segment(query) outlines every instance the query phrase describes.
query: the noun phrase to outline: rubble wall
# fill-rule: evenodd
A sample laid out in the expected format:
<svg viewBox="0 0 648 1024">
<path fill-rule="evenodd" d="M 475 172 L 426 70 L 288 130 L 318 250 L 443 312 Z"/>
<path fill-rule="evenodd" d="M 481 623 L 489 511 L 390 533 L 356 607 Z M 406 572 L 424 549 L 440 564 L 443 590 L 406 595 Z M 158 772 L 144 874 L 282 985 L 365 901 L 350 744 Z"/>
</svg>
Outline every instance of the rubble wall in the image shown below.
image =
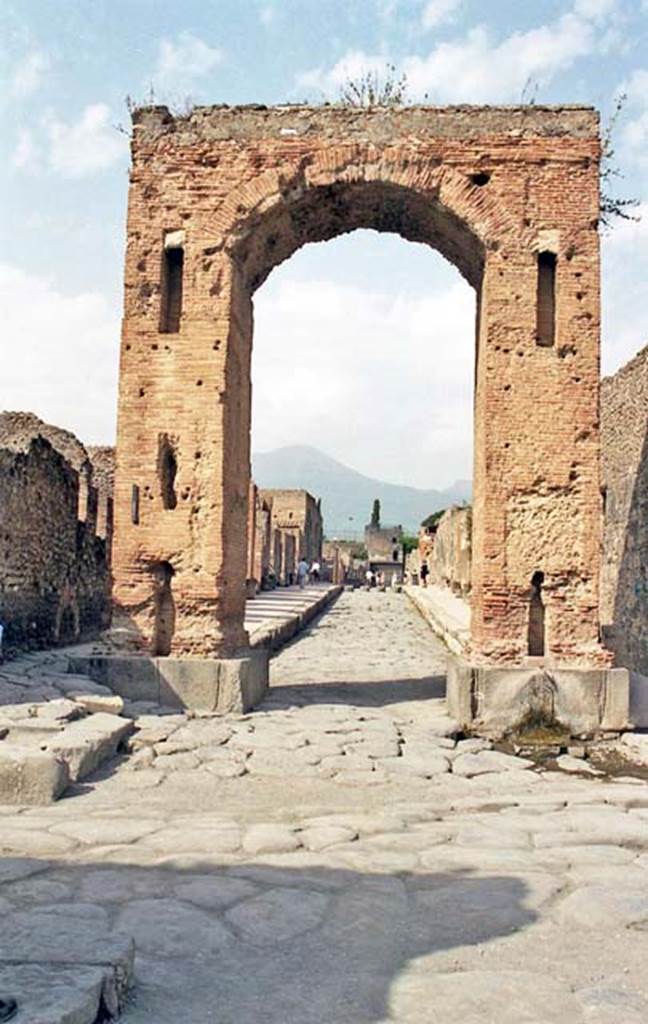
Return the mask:
<svg viewBox="0 0 648 1024">
<path fill-rule="evenodd" d="M 638 355 L 614 375 L 602 381 L 601 402 L 602 483 L 604 514 L 603 549 L 600 610 L 603 638 L 614 652 L 618 664 L 648 675 L 648 345 Z"/>
<path fill-rule="evenodd" d="M 38 647 L 73 642 L 81 636 L 95 633 L 108 624 L 110 615 L 110 580 L 106 540 L 96 533 L 97 491 L 92 485 L 91 465 L 86 455 L 76 468 L 38 428 L 39 421 L 34 416 L 28 430 L 27 414 L 1 414 L 0 419 L 0 618 L 5 628 L 4 647 Z"/>
<path fill-rule="evenodd" d="M 432 580 L 450 587 L 457 594 L 468 595 L 471 588 L 472 550 L 472 509 L 468 507 L 450 507 L 439 520 L 430 557 L 430 568 Z"/>
</svg>

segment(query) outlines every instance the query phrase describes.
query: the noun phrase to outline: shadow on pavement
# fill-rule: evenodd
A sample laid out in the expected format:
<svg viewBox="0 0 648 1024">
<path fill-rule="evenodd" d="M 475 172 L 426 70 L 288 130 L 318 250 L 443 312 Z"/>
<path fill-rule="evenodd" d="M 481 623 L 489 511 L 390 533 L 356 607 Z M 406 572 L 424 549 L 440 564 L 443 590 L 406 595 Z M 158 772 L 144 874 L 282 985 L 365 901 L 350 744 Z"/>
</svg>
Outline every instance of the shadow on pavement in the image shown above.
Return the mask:
<svg viewBox="0 0 648 1024">
<path fill-rule="evenodd" d="M 295 705 L 318 704 L 343 704 L 380 707 L 410 701 L 416 701 L 445 697 L 446 679 L 443 674 L 427 677 L 386 680 L 352 681 L 331 681 L 284 685 L 275 683 L 271 687 L 262 705 L 263 709 L 284 709 Z"/>
<path fill-rule="evenodd" d="M 323 866 L 323 854 L 300 853 L 272 858 L 284 861 L 280 867 L 262 863 L 213 864 L 219 855 L 175 854 L 174 863 L 139 866 L 106 862 L 65 863 L 13 857 L 0 863 L 0 898 L 3 904 L 3 940 L 0 944 L 0 973 L 9 948 L 15 966 L 30 951 L 45 950 L 50 963 L 67 963 L 113 931 L 134 936 L 137 952 L 136 983 L 122 1019 L 125 1024 L 209 1024 L 378 1024 L 387 1020 L 432 1021 L 427 1002 L 417 1014 L 417 979 L 424 978 L 428 993 L 431 970 L 450 970 L 447 959 L 415 969 L 413 960 L 517 932 L 533 923 L 537 914 L 525 906 L 529 891 L 523 879 L 501 875 L 477 878 L 467 873 L 371 873 Z M 9 992 L 22 1004 L 17 1024 L 38 1018 L 26 991 Z M 53 1022 L 58 1020 L 52 1004 L 47 1008 Z M 125 858 L 128 850 L 122 846 L 117 856 Z"/>
</svg>

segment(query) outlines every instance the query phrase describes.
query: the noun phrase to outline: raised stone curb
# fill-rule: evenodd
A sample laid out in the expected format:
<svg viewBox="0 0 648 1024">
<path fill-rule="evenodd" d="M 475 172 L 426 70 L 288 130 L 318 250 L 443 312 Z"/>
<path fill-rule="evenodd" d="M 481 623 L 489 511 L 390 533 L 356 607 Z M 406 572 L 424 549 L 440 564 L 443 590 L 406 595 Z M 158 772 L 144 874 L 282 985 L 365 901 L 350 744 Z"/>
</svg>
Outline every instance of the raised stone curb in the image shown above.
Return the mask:
<svg viewBox="0 0 648 1024">
<path fill-rule="evenodd" d="M 451 652 L 458 655 L 464 654 L 467 649 L 470 639 L 469 614 L 464 602 L 449 591 L 443 595 L 444 600 L 435 600 L 432 589 L 407 586 L 404 590 L 409 599 L 438 637 L 440 637 Z M 451 605 L 456 607 L 458 613 L 454 615 L 450 609 Z M 468 618 L 466 623 L 466 614 Z"/>
</svg>

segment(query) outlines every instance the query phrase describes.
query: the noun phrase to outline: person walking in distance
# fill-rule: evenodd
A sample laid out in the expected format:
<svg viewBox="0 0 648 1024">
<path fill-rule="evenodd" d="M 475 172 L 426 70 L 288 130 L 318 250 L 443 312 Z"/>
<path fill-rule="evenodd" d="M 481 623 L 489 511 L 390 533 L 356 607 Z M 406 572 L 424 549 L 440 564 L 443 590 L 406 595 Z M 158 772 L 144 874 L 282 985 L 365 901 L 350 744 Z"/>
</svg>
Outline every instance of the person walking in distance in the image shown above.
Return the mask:
<svg viewBox="0 0 648 1024">
<path fill-rule="evenodd" d="M 312 562 L 310 570 L 310 579 L 312 583 L 319 583 L 321 569 L 319 561 L 316 560 Z"/>
<path fill-rule="evenodd" d="M 300 589 L 304 589 L 309 570 L 308 564 L 303 557 L 297 565 L 297 581 Z"/>
<path fill-rule="evenodd" d="M 429 569 L 426 559 L 421 564 L 420 570 L 420 574 L 421 582 L 423 587 L 427 587 L 427 582 L 429 574 Z"/>
</svg>

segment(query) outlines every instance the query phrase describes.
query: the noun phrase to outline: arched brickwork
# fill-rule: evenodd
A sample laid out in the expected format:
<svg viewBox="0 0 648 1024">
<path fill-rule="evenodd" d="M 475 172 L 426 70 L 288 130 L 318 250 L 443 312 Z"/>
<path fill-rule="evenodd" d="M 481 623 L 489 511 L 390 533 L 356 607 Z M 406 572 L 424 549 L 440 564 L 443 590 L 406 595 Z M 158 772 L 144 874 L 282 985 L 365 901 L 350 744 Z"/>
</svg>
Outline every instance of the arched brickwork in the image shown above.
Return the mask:
<svg viewBox="0 0 648 1024">
<path fill-rule="evenodd" d="M 120 388 L 114 565 L 116 601 L 149 647 L 156 634 L 155 566 L 168 563 L 174 614 L 171 653 L 216 655 L 242 648 L 249 472 L 250 371 L 254 291 L 277 264 L 307 242 L 323 240 L 362 226 L 393 232 L 439 249 L 476 289 L 478 300 L 475 400 L 475 468 L 472 635 L 475 661 L 517 663 L 527 655 L 531 578 L 543 572 L 547 656 L 557 662 L 600 665 L 608 659 L 598 640 L 598 579 L 600 512 L 598 469 L 598 357 L 599 335 L 597 117 L 587 108 L 413 108 L 400 111 L 289 108 L 200 108 L 188 118 L 174 118 L 162 107 L 142 111 L 135 117 Z M 547 345 L 538 336 L 537 301 L 539 253 L 552 253 L 555 343 Z M 170 508 L 158 473 L 163 438 L 174 437 L 174 503 Z M 171 323 L 164 315 L 170 305 L 182 314 Z"/>
</svg>

